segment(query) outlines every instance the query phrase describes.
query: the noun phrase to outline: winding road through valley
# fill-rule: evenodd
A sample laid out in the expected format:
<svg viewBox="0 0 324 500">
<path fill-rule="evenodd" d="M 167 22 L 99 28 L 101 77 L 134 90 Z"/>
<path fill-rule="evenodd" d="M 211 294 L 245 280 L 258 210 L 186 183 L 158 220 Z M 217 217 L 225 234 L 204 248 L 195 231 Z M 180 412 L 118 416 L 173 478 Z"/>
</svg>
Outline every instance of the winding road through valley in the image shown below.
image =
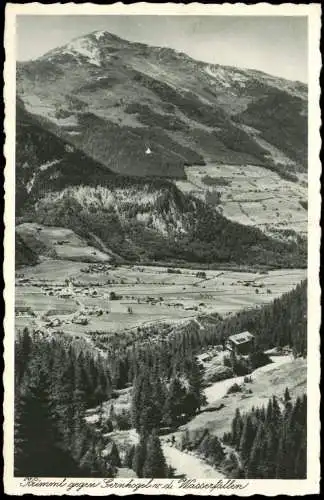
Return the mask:
<svg viewBox="0 0 324 500">
<path fill-rule="evenodd" d="M 161 441 L 163 452 L 167 462 L 174 470 L 176 476 L 184 476 L 189 479 L 199 478 L 200 479 L 222 479 L 226 478 L 222 472 L 209 465 L 197 456 L 190 452 L 181 451 L 174 446 L 172 446 L 166 441 L 171 435 L 165 437 Z M 221 381 L 215 383 L 205 389 L 205 393 L 208 404 L 212 403 L 224 396 L 229 388 L 234 383 L 242 383 L 245 377 L 235 377 Z M 291 356 L 270 356 L 272 363 L 261 367 L 257 369 L 253 372 L 254 375 L 272 370 L 279 365 L 291 361 Z"/>
</svg>

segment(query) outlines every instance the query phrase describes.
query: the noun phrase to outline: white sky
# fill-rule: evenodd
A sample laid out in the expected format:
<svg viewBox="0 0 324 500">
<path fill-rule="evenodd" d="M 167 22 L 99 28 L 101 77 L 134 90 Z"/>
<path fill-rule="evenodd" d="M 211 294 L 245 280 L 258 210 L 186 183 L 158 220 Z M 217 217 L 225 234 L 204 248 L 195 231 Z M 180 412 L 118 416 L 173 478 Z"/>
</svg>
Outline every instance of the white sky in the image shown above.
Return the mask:
<svg viewBox="0 0 324 500">
<path fill-rule="evenodd" d="M 119 15 L 109 16 L 45 16 L 19 15 L 17 19 L 17 60 L 34 59 L 52 49 L 65 44 L 73 38 L 98 30 L 106 30 L 128 40 L 146 43 L 150 45 L 170 47 L 184 52 L 194 58 L 208 62 L 256 69 L 293 80 L 307 81 L 307 18 L 296 16 L 278 16 L 274 17 L 238 16 L 125 16 Z"/>
</svg>

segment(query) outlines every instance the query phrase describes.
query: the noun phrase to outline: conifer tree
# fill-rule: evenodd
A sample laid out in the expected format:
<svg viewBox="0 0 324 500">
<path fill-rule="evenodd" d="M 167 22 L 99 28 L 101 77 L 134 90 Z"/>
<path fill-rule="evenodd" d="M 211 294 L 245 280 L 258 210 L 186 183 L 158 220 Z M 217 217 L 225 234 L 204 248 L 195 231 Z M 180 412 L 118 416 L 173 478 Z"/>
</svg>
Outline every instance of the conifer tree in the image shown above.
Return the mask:
<svg viewBox="0 0 324 500">
<path fill-rule="evenodd" d="M 40 365 L 37 373 L 32 373 L 21 392 L 16 406 L 15 425 L 15 467 L 17 475 L 30 476 L 54 476 L 61 471 L 62 457 L 62 452 L 57 445 L 57 431 L 53 415 L 49 389 L 50 387 L 47 374 Z"/>
<path fill-rule="evenodd" d="M 285 479 L 304 478 L 306 474 L 306 446 L 307 440 L 306 436 L 307 428 L 307 397 L 299 398 L 293 403 L 288 399 L 287 392 L 283 399 L 288 401 L 282 414 L 277 399 L 273 397 L 269 400 L 266 413 L 264 407 L 255 409 L 242 417 L 238 410 L 232 422 L 232 432 L 224 434 L 223 441 L 235 447 L 237 437 L 240 433 L 240 418 L 244 423 L 238 450 L 246 476 L 252 478 L 272 478 Z M 207 457 L 212 455 L 207 440 L 204 446 Z M 248 439 L 249 434 L 253 439 Z M 253 445 L 248 446 L 253 440 Z"/>
<path fill-rule="evenodd" d="M 276 396 L 273 396 L 272 401 L 272 421 L 275 427 L 279 426 L 281 421 L 281 412 L 279 404 L 277 399 Z"/>
<path fill-rule="evenodd" d="M 276 460 L 276 479 L 289 479 L 287 472 L 288 472 L 289 464 L 288 462 L 289 458 L 289 451 L 287 448 L 287 440 L 286 427 L 281 430 L 281 432 L 279 436 L 278 449 Z"/>
<path fill-rule="evenodd" d="M 135 448 L 137 448 L 133 445 L 129 447 L 125 455 L 124 462 L 124 466 L 131 469 L 132 468 L 135 451 Z"/>
<path fill-rule="evenodd" d="M 166 478 L 168 473 L 167 467 L 164 455 L 162 450 L 160 440 L 155 430 L 149 437 L 147 443 L 147 447 L 146 456 L 143 468 L 143 477 L 152 478 Z"/>
<path fill-rule="evenodd" d="M 143 468 L 146 457 L 147 451 L 146 452 L 147 446 L 147 439 L 146 435 L 142 435 L 139 442 L 136 446 L 133 458 L 132 464 L 132 468 L 136 473 L 139 478 L 143 477 Z"/>
<path fill-rule="evenodd" d="M 188 376 L 189 382 L 189 389 L 185 399 L 185 410 L 188 415 L 192 416 L 200 409 L 202 405 L 206 404 L 206 398 L 203 391 L 203 375 L 202 370 L 198 363 L 195 357 L 191 361 L 189 367 L 189 372 Z"/>
<path fill-rule="evenodd" d="M 188 429 L 187 428 L 181 436 L 181 449 L 184 450 L 188 449 L 190 445 L 190 437 Z"/>
<path fill-rule="evenodd" d="M 278 433 L 276 429 L 275 429 L 273 425 L 266 426 L 265 437 L 265 455 L 263 469 L 265 478 L 271 478 L 275 477 L 276 465 L 276 457 L 278 446 Z"/>
<path fill-rule="evenodd" d="M 306 434 L 307 434 L 306 426 L 301 432 L 300 440 L 295 460 L 294 461 L 294 466 L 293 477 L 297 479 L 306 479 L 307 475 L 307 438 Z"/>
<path fill-rule="evenodd" d="M 116 467 L 120 467 L 121 466 L 121 462 L 118 449 L 115 442 L 112 442 L 112 446 L 108 457 L 109 459 L 109 463 L 114 466 Z"/>
<path fill-rule="evenodd" d="M 152 381 L 152 428 L 159 428 L 161 424 L 163 417 L 163 408 L 165 404 L 166 396 L 166 392 L 165 387 L 162 383 L 157 371 L 155 377 Z"/>
<path fill-rule="evenodd" d="M 96 452 L 95 447 L 93 444 L 92 447 L 87 449 L 86 453 L 85 453 L 80 462 L 80 467 L 82 472 L 85 477 L 94 477 L 98 474 L 97 463 L 98 458 Z"/>
<path fill-rule="evenodd" d="M 57 428 L 63 442 L 63 446 L 67 449 L 70 447 L 73 434 L 74 416 L 73 398 L 75 389 L 75 369 L 72 356 L 73 355 L 72 351 L 67 351 L 59 345 L 56 345 L 52 373 L 51 387 L 50 391 L 53 404 L 53 411 L 57 424 Z"/>
<path fill-rule="evenodd" d="M 171 381 L 169 387 L 167 396 L 163 412 L 166 425 L 171 426 L 175 425 L 178 421 L 184 409 L 184 400 L 186 393 L 179 379 L 175 376 Z"/>
<path fill-rule="evenodd" d="M 290 401 L 291 401 L 291 397 L 287 386 L 284 393 L 284 402 L 286 403 Z"/>
<path fill-rule="evenodd" d="M 269 399 L 266 412 L 266 424 L 273 423 L 273 408 L 272 399 Z"/>
<path fill-rule="evenodd" d="M 103 405 L 104 404 L 100 403 L 98 411 L 98 429 L 101 435 L 104 431 L 104 418 Z"/>
<path fill-rule="evenodd" d="M 15 378 L 19 384 L 23 376 L 28 363 L 32 348 L 32 340 L 29 331 L 27 327 L 25 327 L 22 332 L 18 337 L 18 341 L 15 342 Z"/>
<path fill-rule="evenodd" d="M 232 439 L 232 444 L 236 450 L 237 449 L 238 449 L 240 443 L 241 435 L 243 427 L 243 423 L 241 415 L 239 410 L 237 407 L 235 416 L 232 422 L 232 433 L 231 431 Z"/>
<path fill-rule="evenodd" d="M 249 457 L 250 453 L 256 433 L 256 430 L 252 422 L 252 419 L 250 415 L 247 415 L 244 421 L 243 429 L 240 441 L 239 447 L 239 451 L 242 457 L 243 461 L 246 461 Z"/>
<path fill-rule="evenodd" d="M 260 421 L 258 428 L 256 436 L 254 440 L 249 459 L 247 469 L 247 478 L 258 478 L 259 474 L 259 468 L 261 463 L 260 456 L 261 458 L 263 440 L 264 428 L 264 424 Z"/>
<path fill-rule="evenodd" d="M 202 440 L 199 446 L 199 450 L 208 460 L 210 462 L 214 465 L 216 465 L 220 463 L 224 457 L 224 452 L 219 440 L 216 436 L 210 435 L 208 431 L 205 436 Z"/>
<path fill-rule="evenodd" d="M 134 383 L 133 391 L 132 404 L 132 421 L 134 426 L 139 433 L 143 427 L 143 426 L 148 425 L 151 417 L 154 412 L 154 404 L 152 398 L 152 386 L 150 380 L 150 375 L 146 365 L 144 365 L 142 370 L 139 373 Z"/>
</svg>

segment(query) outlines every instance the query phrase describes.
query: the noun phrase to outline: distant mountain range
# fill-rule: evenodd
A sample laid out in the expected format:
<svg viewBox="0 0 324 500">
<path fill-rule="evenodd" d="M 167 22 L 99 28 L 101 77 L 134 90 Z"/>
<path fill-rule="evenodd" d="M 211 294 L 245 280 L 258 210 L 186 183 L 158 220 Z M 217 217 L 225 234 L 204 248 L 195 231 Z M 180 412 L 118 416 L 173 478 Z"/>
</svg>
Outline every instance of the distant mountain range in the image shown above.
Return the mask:
<svg viewBox="0 0 324 500">
<path fill-rule="evenodd" d="M 283 266 L 305 264 L 305 248 L 293 242 L 276 242 L 257 229 L 231 222 L 209 205 L 189 194 L 180 192 L 172 181 L 186 179 L 186 166 L 216 164 L 237 165 L 246 170 L 249 165 L 259 165 L 284 177 L 307 173 L 307 88 L 303 83 L 286 81 L 257 71 L 206 64 L 174 50 L 129 42 L 102 30 L 77 39 L 33 61 L 17 63 L 16 192 L 17 222 L 32 222 L 71 229 L 93 246 L 108 245 L 115 254 L 130 260 L 177 260 L 208 263 L 253 264 Z M 23 251 L 23 231 L 19 231 L 19 250 Z"/>
</svg>

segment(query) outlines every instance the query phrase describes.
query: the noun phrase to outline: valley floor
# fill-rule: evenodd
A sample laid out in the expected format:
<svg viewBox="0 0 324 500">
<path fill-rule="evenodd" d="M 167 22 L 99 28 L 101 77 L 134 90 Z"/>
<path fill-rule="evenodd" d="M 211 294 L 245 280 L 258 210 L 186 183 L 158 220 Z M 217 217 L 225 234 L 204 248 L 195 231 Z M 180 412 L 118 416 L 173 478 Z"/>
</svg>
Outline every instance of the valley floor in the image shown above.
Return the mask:
<svg viewBox="0 0 324 500">
<path fill-rule="evenodd" d="M 15 305 L 16 311 L 16 327 L 20 329 L 27 326 L 51 333 L 62 331 L 75 336 L 87 336 L 93 332 L 115 333 L 138 329 L 152 324 L 179 323 L 204 315 L 214 313 L 225 315 L 268 303 L 293 288 L 306 277 L 306 269 L 284 269 L 265 272 L 246 272 L 179 268 L 175 274 L 165 267 L 156 267 L 131 265 L 111 266 L 107 264 L 88 264 L 83 262 L 46 259 L 35 266 L 22 268 L 17 272 Z"/>
</svg>

